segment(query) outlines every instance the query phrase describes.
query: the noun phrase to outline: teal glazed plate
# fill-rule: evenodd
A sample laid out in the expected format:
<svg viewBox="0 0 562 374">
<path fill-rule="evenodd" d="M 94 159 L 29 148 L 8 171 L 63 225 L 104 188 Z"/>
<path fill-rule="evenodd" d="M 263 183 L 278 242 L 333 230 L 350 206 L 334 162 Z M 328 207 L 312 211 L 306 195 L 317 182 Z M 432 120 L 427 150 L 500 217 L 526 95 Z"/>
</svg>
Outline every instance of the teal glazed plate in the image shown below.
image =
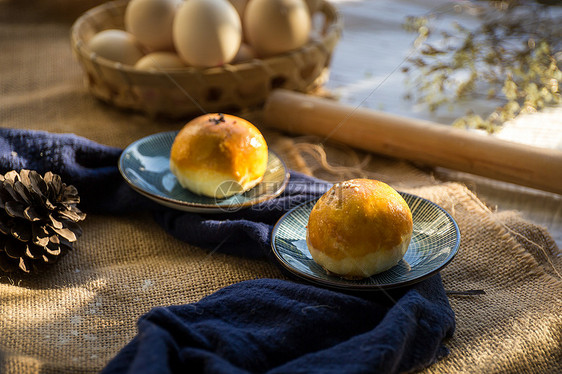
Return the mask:
<svg viewBox="0 0 562 374">
<path fill-rule="evenodd" d="M 193 193 L 181 186 L 169 168 L 170 150 L 176 135 L 176 131 L 155 134 L 138 140 L 131 144 L 122 152 L 118 164 L 120 172 L 127 183 L 136 191 L 162 205 L 179 210 L 191 212 L 204 213 L 233 212 L 276 197 L 283 192 L 288 182 L 289 174 L 286 167 L 280 158 L 274 153 L 269 150 L 267 169 L 262 182 L 246 192 L 222 199 L 215 199 Z"/>
<path fill-rule="evenodd" d="M 398 264 L 389 270 L 361 280 L 350 280 L 328 274 L 324 269 L 313 260 L 307 247 L 306 234 L 308 219 L 310 213 L 317 200 L 313 200 L 302 204 L 294 208 L 281 217 L 275 226 L 272 235 L 272 246 L 273 252 L 280 264 L 291 273 L 307 281 L 323 286 L 339 289 L 372 291 L 402 287 L 415 283 L 427 278 L 436 273 L 448 264 L 453 258 L 457 252 L 460 244 L 460 233 L 457 223 L 444 209 L 430 201 L 414 195 L 400 192 L 412 211 L 413 219 L 413 235 L 406 254 Z"/>
</svg>

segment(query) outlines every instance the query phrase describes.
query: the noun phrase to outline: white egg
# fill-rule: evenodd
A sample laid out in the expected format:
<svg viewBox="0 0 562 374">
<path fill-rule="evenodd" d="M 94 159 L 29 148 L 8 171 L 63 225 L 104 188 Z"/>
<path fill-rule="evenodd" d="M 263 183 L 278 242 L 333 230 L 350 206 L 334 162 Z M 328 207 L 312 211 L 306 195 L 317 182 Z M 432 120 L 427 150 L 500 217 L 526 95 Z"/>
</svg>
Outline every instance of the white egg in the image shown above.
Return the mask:
<svg viewBox="0 0 562 374">
<path fill-rule="evenodd" d="M 93 52 L 97 55 L 112 61 L 119 62 L 126 65 L 134 65 L 139 59 L 143 57 L 143 53 L 134 36 L 122 30 L 114 29 L 108 29 L 95 34 L 89 41 L 87 45 L 89 50 Z"/>
<path fill-rule="evenodd" d="M 187 0 L 181 5 L 176 14 L 173 25 L 173 37 L 175 47 L 179 55 L 187 64 L 198 67 L 206 67 L 219 66 L 232 60 L 239 49 L 242 37 L 242 29 L 240 17 L 232 4 L 227 0 Z"/>
<path fill-rule="evenodd" d="M 125 29 L 136 37 L 139 42 L 150 50 L 154 51 L 163 50 L 171 50 L 173 47 L 172 26 L 174 17 L 181 0 L 131 0 L 127 6 L 124 17 Z"/>
<path fill-rule="evenodd" d="M 150 53 L 141 58 L 135 65 L 135 69 L 136 68 L 140 70 L 151 71 L 156 71 L 172 69 L 182 68 L 186 66 L 176 53 L 168 52 L 161 52 L 156 52 Z"/>
<path fill-rule="evenodd" d="M 254 49 L 259 56 L 264 57 L 280 54 L 302 47 L 308 41 L 308 37 L 311 27 L 311 20 L 307 4 L 302 0 L 252 0 L 247 3 L 244 15 L 243 23 L 245 30 L 245 35 L 249 43 Z"/>
</svg>

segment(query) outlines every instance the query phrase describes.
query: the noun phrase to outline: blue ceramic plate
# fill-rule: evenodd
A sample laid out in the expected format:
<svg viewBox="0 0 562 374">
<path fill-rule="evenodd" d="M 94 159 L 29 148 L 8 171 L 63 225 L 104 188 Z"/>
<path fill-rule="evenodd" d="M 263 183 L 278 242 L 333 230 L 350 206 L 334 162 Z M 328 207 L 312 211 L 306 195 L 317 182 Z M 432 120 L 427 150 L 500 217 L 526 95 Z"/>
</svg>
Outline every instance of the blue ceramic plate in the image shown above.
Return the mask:
<svg viewBox="0 0 562 374">
<path fill-rule="evenodd" d="M 282 193 L 288 181 L 289 175 L 285 165 L 277 155 L 270 151 L 268 155 L 268 162 L 267 169 L 262 182 L 244 193 L 235 195 L 224 199 L 216 199 L 195 194 L 181 186 L 169 168 L 170 150 L 177 132 L 173 131 L 155 134 L 141 139 L 128 146 L 123 152 L 119 160 L 119 169 L 126 182 L 135 190 L 160 204 L 179 210 L 202 213 L 210 213 L 235 211 L 273 198 Z"/>
<path fill-rule="evenodd" d="M 407 251 L 402 260 L 394 267 L 382 273 L 360 280 L 350 280 L 327 274 L 325 270 L 313 260 L 307 247 L 306 238 L 306 228 L 310 212 L 317 200 L 313 200 L 300 205 L 285 214 L 274 227 L 272 238 L 272 245 L 273 251 L 281 265 L 295 275 L 308 281 L 321 285 L 334 288 L 350 290 L 377 290 L 401 287 L 418 282 L 436 273 L 450 262 L 458 251 L 460 240 L 460 232 L 454 219 L 443 209 L 437 205 L 427 200 L 417 196 L 405 193 L 401 193 L 411 209 L 413 217 L 413 235 Z"/>
</svg>

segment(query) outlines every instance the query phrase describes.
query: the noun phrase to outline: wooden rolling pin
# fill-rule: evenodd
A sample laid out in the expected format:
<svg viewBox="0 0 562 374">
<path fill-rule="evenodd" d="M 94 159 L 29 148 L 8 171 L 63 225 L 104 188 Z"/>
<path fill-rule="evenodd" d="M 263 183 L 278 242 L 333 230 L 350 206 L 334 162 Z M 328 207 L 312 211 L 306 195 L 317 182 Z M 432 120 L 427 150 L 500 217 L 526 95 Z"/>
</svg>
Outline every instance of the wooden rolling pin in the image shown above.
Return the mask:
<svg viewBox="0 0 562 374">
<path fill-rule="evenodd" d="M 556 193 L 562 194 L 562 151 L 541 148 L 520 144 L 427 121 L 393 115 L 363 108 L 356 108 L 331 100 L 285 90 L 276 90 L 269 96 L 264 109 L 264 120 L 266 125 L 291 133 L 316 135 L 328 140 L 338 141 L 360 149 L 435 166 L 439 166 Z"/>
</svg>

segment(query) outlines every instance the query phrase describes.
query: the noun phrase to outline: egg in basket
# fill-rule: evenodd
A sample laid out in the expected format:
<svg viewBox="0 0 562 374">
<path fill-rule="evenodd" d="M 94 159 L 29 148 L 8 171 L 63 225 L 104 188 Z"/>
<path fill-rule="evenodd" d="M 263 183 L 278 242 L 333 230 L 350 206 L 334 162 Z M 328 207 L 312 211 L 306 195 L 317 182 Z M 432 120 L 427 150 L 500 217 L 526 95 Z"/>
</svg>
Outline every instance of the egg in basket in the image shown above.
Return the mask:
<svg viewBox="0 0 562 374">
<path fill-rule="evenodd" d="M 341 20 L 335 8 L 328 1 L 282 0 L 119 0 L 106 3 L 89 10 L 76 20 L 71 31 L 71 43 L 74 54 L 85 72 L 85 83 L 94 96 L 117 107 L 141 111 L 154 116 L 180 117 L 207 112 L 232 112 L 259 106 L 273 89 L 280 88 L 304 92 L 313 90 L 325 82 L 328 75 L 331 56 L 341 34 Z"/>
</svg>

